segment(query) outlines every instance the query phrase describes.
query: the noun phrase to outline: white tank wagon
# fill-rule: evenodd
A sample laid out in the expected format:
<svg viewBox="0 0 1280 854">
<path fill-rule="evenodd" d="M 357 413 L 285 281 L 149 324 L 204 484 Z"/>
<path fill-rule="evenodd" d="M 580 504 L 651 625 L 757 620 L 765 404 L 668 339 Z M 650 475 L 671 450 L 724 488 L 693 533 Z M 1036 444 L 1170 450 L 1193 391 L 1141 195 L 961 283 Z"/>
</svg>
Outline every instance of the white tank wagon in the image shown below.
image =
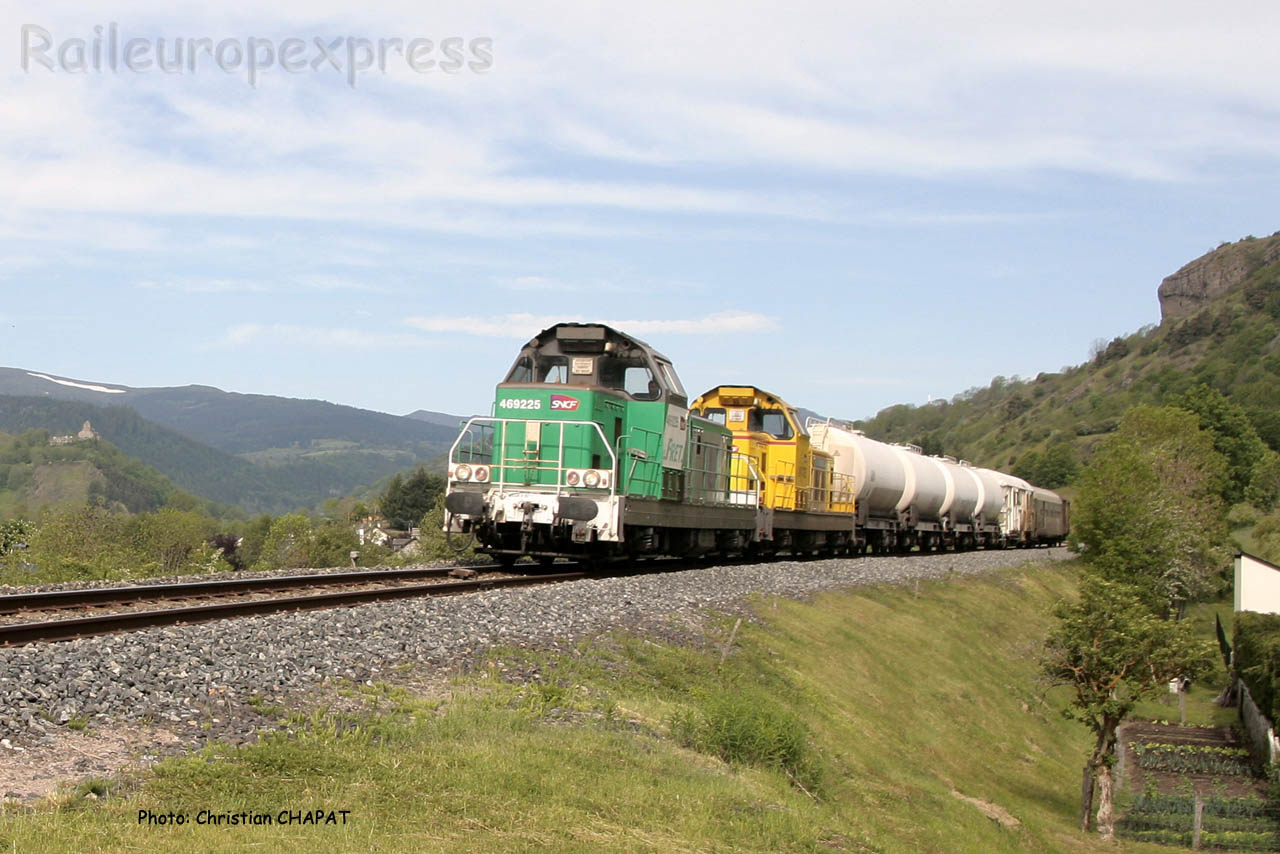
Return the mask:
<svg viewBox="0 0 1280 854">
<path fill-rule="evenodd" d="M 962 463 L 961 464 L 967 475 L 978 482 L 979 496 L 975 510 L 976 524 L 989 526 L 998 534 L 1000 515 L 1004 505 L 1004 496 L 1003 489 L 998 479 L 991 471 Z"/>
<path fill-rule="evenodd" d="M 1004 495 L 997 480 L 953 459 L 923 455 L 917 446 L 884 443 L 868 438 L 862 432 L 810 418 L 807 424 L 813 446 L 833 455 L 836 470 L 850 479 L 854 486 L 858 524 L 873 551 L 909 548 L 918 544 L 923 548 L 937 548 L 949 541 L 961 548 L 995 544 L 999 538 L 998 518 Z"/>
<path fill-rule="evenodd" d="M 907 473 L 907 484 L 898 506 L 899 512 L 905 514 L 909 524 L 921 530 L 928 531 L 940 529 L 944 508 L 954 500 L 954 481 L 950 481 L 947 471 L 934 459 L 923 455 L 919 447 L 912 445 L 895 445 L 889 446 L 899 457 Z"/>
<path fill-rule="evenodd" d="M 827 422 L 809 419 L 807 426 L 813 446 L 833 455 L 837 472 L 846 476 L 855 487 L 855 500 L 861 516 L 872 519 L 896 519 L 907 484 L 906 469 L 898 454 L 892 446 L 868 438 L 860 431 L 852 431 Z"/>
</svg>

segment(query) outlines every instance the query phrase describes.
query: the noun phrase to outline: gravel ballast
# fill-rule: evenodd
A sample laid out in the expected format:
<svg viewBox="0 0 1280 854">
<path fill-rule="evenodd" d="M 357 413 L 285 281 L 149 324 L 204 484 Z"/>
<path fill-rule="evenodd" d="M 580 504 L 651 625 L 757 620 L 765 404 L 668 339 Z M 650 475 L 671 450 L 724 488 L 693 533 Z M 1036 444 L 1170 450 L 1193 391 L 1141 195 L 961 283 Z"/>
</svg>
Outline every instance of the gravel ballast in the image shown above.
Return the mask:
<svg viewBox="0 0 1280 854">
<path fill-rule="evenodd" d="M 746 596 L 756 593 L 798 598 L 826 590 L 989 571 L 1070 557 L 1066 549 L 1052 549 L 762 563 L 588 580 L 440 598 L 418 598 L 329 610 L 270 615 L 140 631 L 67 642 L 0 649 L 0 735 L 16 744 L 40 744 L 68 723 L 150 722 L 200 728 L 204 738 L 247 738 L 254 726 L 253 716 L 241 714 L 249 697 L 278 698 L 317 687 L 327 680 L 363 681 L 394 678 L 397 666 L 414 665 L 446 672 L 497 644 L 551 648 L 614 629 L 655 627 L 685 615 L 694 619 L 706 611 L 746 613 Z"/>
</svg>

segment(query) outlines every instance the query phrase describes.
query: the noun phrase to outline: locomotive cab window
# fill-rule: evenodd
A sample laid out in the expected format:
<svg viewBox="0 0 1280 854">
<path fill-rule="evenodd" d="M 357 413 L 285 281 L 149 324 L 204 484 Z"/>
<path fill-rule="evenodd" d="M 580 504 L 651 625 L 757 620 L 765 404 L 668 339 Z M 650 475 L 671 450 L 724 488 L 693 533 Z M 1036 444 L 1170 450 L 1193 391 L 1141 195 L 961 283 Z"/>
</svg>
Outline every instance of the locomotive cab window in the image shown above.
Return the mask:
<svg viewBox="0 0 1280 854">
<path fill-rule="evenodd" d="M 599 382 L 604 387 L 623 391 L 633 398 L 639 400 L 656 400 L 662 397 L 662 388 L 657 378 L 644 359 L 632 357 L 606 357 L 599 360 Z"/>
<path fill-rule="evenodd" d="M 708 408 L 703 411 L 702 415 L 711 421 L 722 426 L 726 426 L 726 412 L 724 408 Z"/>
<path fill-rule="evenodd" d="M 540 355 L 532 357 L 525 355 L 519 358 L 507 376 L 505 382 L 518 384 L 535 383 L 566 384 L 569 379 L 569 367 L 568 358 L 561 356 L 546 356 Z"/>
<path fill-rule="evenodd" d="M 661 395 L 661 389 L 656 379 L 647 367 L 628 367 L 625 372 L 624 389 L 631 397 L 641 400 L 657 400 Z"/>
<path fill-rule="evenodd" d="M 673 367 L 670 363 L 658 359 L 657 365 L 665 381 L 668 388 L 677 395 L 683 397 L 687 396 L 685 391 Z"/>
<path fill-rule="evenodd" d="M 748 421 L 748 430 L 752 432 L 764 432 L 777 439 L 789 439 L 795 436 L 790 423 L 782 410 L 772 410 L 752 409 Z"/>
</svg>

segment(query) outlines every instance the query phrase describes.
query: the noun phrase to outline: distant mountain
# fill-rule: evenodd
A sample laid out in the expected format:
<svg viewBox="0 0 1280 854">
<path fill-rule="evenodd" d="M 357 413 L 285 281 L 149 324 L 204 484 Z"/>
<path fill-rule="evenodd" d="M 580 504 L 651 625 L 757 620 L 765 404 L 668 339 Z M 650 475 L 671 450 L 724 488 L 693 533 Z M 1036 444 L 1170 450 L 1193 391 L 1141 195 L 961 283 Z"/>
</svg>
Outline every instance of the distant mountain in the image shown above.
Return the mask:
<svg viewBox="0 0 1280 854">
<path fill-rule="evenodd" d="M 72 379 L 24 369 L 0 368 L 0 408 L 10 414 L 0 420 L 0 430 L 39 428 L 62 431 L 90 419 L 127 453 L 153 465 L 182 487 L 211 500 L 240 506 L 251 512 L 278 512 L 316 504 L 420 463 L 438 459 L 456 438 L 458 418 L 430 412 L 431 419 L 409 418 L 318 401 L 226 392 L 207 386 L 136 388 L 107 382 Z M 37 400 L 66 407 L 32 408 Z M 120 409 L 140 417 L 137 422 L 122 416 Z"/>
<path fill-rule="evenodd" d="M 350 443 L 362 449 L 417 450 L 415 446 L 424 445 L 427 452 L 439 453 L 440 445 L 451 443 L 456 434 L 456 424 L 447 425 L 321 401 L 228 392 L 208 386 L 133 388 L 119 384 L 78 380 L 23 369 L 0 368 L 0 395 L 38 396 L 103 405 L 125 405 L 149 420 L 220 449 L 236 454 L 295 448 L 313 443 Z"/>
<path fill-rule="evenodd" d="M 404 417 L 437 425 L 450 429 L 456 434 L 461 426 L 467 419 L 467 417 L 420 409 L 408 414 Z"/>
<path fill-rule="evenodd" d="M 1058 373 L 1042 373 L 1033 379 L 995 377 L 990 385 L 922 406 L 895 405 L 856 425 L 876 439 L 913 443 L 1006 470 L 1054 448 L 1084 459 L 1101 436 L 1115 429 L 1125 410 L 1138 403 L 1162 403 L 1203 383 L 1215 389 L 1243 408 L 1260 437 L 1273 449 L 1280 450 L 1280 234 L 1266 239 L 1250 238 L 1223 245 L 1165 278 L 1158 289 L 1163 322 L 1109 342 L 1098 341 L 1092 360 Z M 1034 330 L 1028 330 L 1026 341 L 1034 341 Z"/>
</svg>

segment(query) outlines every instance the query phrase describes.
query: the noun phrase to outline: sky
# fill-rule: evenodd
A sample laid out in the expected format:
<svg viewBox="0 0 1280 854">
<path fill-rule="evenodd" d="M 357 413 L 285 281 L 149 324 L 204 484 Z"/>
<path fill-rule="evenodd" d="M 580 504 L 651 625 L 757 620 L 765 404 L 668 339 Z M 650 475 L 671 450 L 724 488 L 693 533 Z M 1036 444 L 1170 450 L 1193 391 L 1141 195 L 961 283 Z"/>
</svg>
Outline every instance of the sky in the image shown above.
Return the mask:
<svg viewBox="0 0 1280 854">
<path fill-rule="evenodd" d="M 888 405 L 949 397 L 1000 375 L 1029 377 L 1086 360 L 1091 344 L 1159 321 L 1159 280 L 1223 241 L 1280 230 L 1280 50 L 1280 3 L 1268 2 L 861 2 L 431 3 L 186 3 L 42 4 L 0 2 L 0 365 L 131 387 L 206 384 L 232 391 L 313 398 L 401 414 L 421 408 L 461 414 L 488 412 L 493 390 L 525 340 L 558 320 L 607 321 L 670 356 L 692 395 L 721 383 L 753 383 L 825 415 L 860 419 Z"/>
</svg>

